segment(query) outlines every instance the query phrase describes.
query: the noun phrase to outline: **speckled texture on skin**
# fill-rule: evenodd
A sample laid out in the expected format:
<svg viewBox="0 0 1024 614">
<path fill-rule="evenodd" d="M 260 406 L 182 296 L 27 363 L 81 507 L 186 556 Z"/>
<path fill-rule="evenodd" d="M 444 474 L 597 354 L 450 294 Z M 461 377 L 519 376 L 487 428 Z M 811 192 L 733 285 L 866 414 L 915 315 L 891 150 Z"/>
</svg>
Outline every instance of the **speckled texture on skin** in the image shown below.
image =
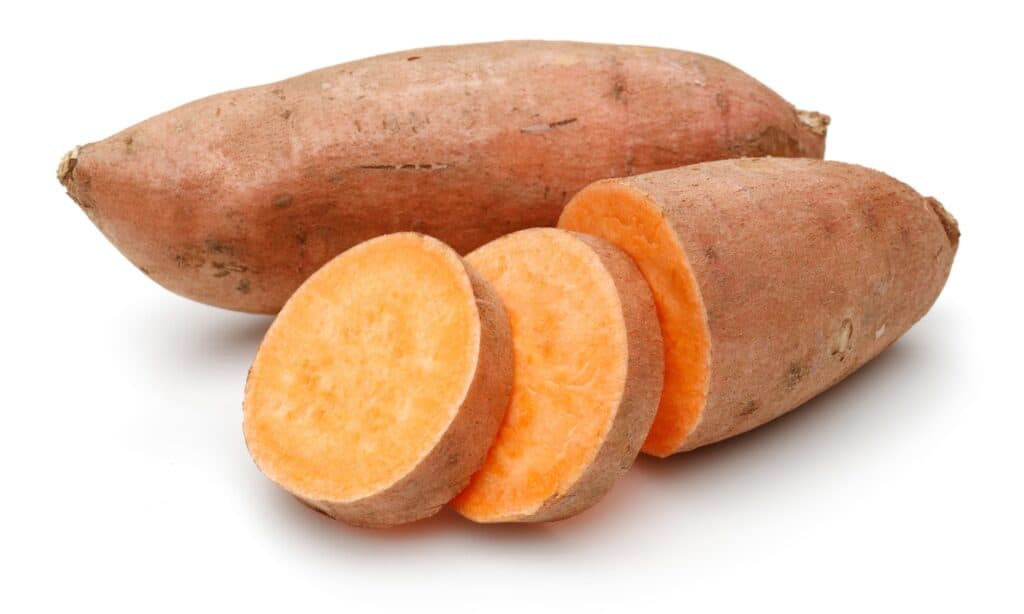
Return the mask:
<svg viewBox="0 0 1024 614">
<path fill-rule="evenodd" d="M 554 224 L 567 198 L 591 181 L 714 159 L 752 155 L 822 157 L 827 117 L 797 110 L 770 89 L 733 67 L 710 57 L 669 49 L 556 42 L 515 41 L 406 51 L 330 67 L 284 81 L 207 97 L 144 121 L 102 141 L 75 148 L 62 161 L 57 175 L 79 206 L 118 249 L 152 279 L 179 294 L 217 306 L 250 312 L 276 312 L 304 279 L 332 257 L 366 238 L 411 229 L 436 236 L 464 253 L 513 230 Z"/>
<path fill-rule="evenodd" d="M 480 467 L 501 423 L 511 393 L 513 364 L 511 333 L 507 314 L 493 287 L 455 253 L 434 239 L 409 233 L 379 237 L 373 242 L 422 241 L 425 249 L 445 251 L 456 275 L 466 274 L 479 320 L 478 352 L 468 389 L 450 421 L 424 456 L 389 482 L 351 500 L 324 499 L 322 494 L 316 497 L 287 470 L 295 451 L 281 450 L 277 434 L 257 427 L 256 413 L 280 412 L 273 406 L 262 407 L 258 403 L 281 403 L 265 394 L 256 394 L 260 372 L 255 364 L 247 380 L 244 429 L 247 444 L 255 462 L 269 477 L 311 507 L 329 516 L 357 526 L 382 528 L 410 522 L 434 515 L 453 497 L 465 488 L 472 474 Z M 332 282 L 331 271 L 323 270 L 309 280 L 309 292 L 316 292 Z M 274 328 L 290 313 L 287 305 L 260 347 L 257 362 L 268 343 L 272 343 Z M 321 471 L 334 474 L 352 471 L 353 467 L 323 466 Z M 283 359 L 299 366 L 309 356 L 300 352 Z M 312 320 L 289 319 L 286 324 L 316 326 Z M 307 433 L 312 440 L 324 436 L 322 431 Z M 367 367 L 387 370 L 388 364 Z M 365 463 L 377 464 L 373 458 L 362 458 Z M 323 373 L 311 373 L 311 378 L 321 377 Z M 392 384 L 401 388 L 403 382 L 397 381 Z M 375 247 L 367 243 L 356 248 Z M 328 398 L 326 411 L 332 410 Z M 280 335 L 288 335 L 288 330 L 281 330 Z M 288 408 L 289 416 L 296 408 Z M 379 459 L 383 465 L 389 459 Z"/>
<path fill-rule="evenodd" d="M 935 199 L 923 197 L 910 187 L 879 172 L 849 164 L 801 159 L 744 159 L 705 163 L 623 179 L 601 181 L 585 189 L 567 206 L 559 225 L 578 231 L 602 233 L 587 203 L 610 190 L 624 189 L 654 206 L 675 234 L 689 262 L 679 264 L 678 275 L 691 275 L 699 290 L 710 343 L 706 364 L 706 400 L 694 427 L 669 447 L 648 451 L 661 456 L 706 445 L 746 431 L 786 413 L 849 375 L 891 344 L 927 312 L 945 285 L 959 241 L 958 224 Z"/>
</svg>

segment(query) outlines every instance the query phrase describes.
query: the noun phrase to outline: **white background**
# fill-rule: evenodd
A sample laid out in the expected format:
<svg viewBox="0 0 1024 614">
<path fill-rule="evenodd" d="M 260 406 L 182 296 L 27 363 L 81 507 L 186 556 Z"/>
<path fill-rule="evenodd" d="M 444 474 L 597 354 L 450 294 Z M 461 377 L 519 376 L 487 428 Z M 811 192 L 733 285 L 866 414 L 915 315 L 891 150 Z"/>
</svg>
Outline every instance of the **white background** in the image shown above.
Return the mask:
<svg viewBox="0 0 1024 614">
<path fill-rule="evenodd" d="M 98 2 L 24 3 L 3 9 L 0 155 L 3 284 L 2 421 L 0 428 L 0 611 L 302 611 L 631 611 L 652 606 L 663 612 L 892 610 L 926 606 L 1021 612 L 1024 334 L 1020 285 L 1022 210 L 1022 48 L 1019 18 L 979 1 L 962 10 L 901 8 L 898 3 L 758 3 L 749 7 L 680 3 L 456 3 L 429 2 L 244 3 L 228 9 L 209 1 L 111 7 Z M 449 513 L 410 527 L 385 532 L 351 529 L 308 510 L 264 480 L 246 454 L 240 430 L 240 400 L 245 372 L 269 319 L 217 310 L 177 297 L 155 285 L 118 254 L 64 194 L 54 175 L 60 156 L 73 145 L 94 140 L 193 98 L 396 49 L 508 38 L 572 39 L 667 46 L 706 52 L 738 65 L 799 106 L 832 114 L 827 157 L 877 167 L 940 199 L 960 220 L 964 238 L 949 283 L 933 310 L 896 345 L 849 380 L 783 419 L 739 439 L 664 461 L 643 458 L 600 505 L 575 519 L 544 526 L 474 526 Z"/>
</svg>

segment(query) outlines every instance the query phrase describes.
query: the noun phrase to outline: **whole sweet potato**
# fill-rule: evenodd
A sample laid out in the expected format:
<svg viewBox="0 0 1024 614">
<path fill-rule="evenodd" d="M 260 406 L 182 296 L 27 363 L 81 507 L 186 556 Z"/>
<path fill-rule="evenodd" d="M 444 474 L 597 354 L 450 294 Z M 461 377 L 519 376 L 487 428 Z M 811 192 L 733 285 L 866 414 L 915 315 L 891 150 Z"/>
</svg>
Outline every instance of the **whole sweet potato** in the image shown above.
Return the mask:
<svg viewBox="0 0 1024 614">
<path fill-rule="evenodd" d="M 667 49 L 559 42 L 521 41 L 423 49 L 381 56 L 327 68 L 273 84 L 218 94 L 151 118 L 102 141 L 75 148 L 64 157 L 58 171 L 60 181 L 98 227 L 143 272 L 172 291 L 209 304 L 251 312 L 276 312 L 304 279 L 332 257 L 367 238 L 410 229 L 435 236 L 464 253 L 513 230 L 554 224 L 569 196 L 591 181 L 716 159 L 745 156 L 822 157 L 827 116 L 798 111 L 770 89 L 734 67 L 707 56 Z"/>
</svg>

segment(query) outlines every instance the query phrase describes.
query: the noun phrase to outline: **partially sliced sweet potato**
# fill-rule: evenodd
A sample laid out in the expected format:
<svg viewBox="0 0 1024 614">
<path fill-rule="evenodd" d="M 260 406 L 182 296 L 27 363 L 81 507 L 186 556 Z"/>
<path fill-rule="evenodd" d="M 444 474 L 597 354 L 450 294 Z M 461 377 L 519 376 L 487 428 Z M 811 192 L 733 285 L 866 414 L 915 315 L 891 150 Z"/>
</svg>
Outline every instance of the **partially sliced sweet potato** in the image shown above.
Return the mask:
<svg viewBox="0 0 1024 614">
<path fill-rule="evenodd" d="M 659 411 L 643 449 L 659 457 L 709 444 L 752 429 L 786 413 L 842 379 L 882 351 L 928 311 L 947 279 L 960 238 L 957 223 L 938 202 L 879 172 L 854 165 L 807 159 L 760 158 L 711 162 L 591 184 L 572 199 L 560 217 L 559 227 L 601 236 L 629 253 L 647 278 L 657 303 L 665 346 L 665 383 Z"/>
<path fill-rule="evenodd" d="M 279 314 L 260 347 L 246 384 L 243 431 L 253 460 L 268 477 L 305 502 L 331 516 L 361 526 L 390 526 L 432 515 L 461 490 L 481 464 L 501 422 L 512 388 L 512 358 L 509 319 L 493 288 L 441 242 L 412 232 L 381 237 L 358 245 L 329 262 L 304 283 Z"/>
<path fill-rule="evenodd" d="M 602 239 L 550 228 L 520 231 L 491 242 L 466 256 L 469 263 L 494 285 L 511 318 L 515 363 L 512 399 L 496 441 L 481 469 L 473 477 L 469 487 L 451 503 L 455 510 L 476 522 L 556 520 L 578 513 L 596 503 L 635 460 L 655 414 L 663 378 L 661 337 L 652 293 L 639 270 L 625 253 Z"/>
</svg>

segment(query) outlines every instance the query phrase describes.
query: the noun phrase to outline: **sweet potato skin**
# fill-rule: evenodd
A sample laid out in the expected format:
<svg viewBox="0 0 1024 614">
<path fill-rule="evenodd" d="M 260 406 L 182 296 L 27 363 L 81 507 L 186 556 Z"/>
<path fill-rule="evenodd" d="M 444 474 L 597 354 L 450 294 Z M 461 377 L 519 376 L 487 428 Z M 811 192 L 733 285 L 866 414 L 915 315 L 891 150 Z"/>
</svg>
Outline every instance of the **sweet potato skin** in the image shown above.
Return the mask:
<svg viewBox="0 0 1024 614">
<path fill-rule="evenodd" d="M 371 496 L 350 502 L 317 500 L 295 495 L 302 502 L 325 515 L 352 525 L 368 528 L 386 528 L 433 516 L 451 499 L 466 487 L 471 476 L 483 463 L 489 444 L 494 440 L 512 392 L 513 363 L 511 331 L 507 313 L 493 286 L 467 264 L 463 263 L 472 286 L 480 319 L 480 349 L 476 372 L 458 412 L 439 442 L 411 471 L 386 489 Z"/>
<path fill-rule="evenodd" d="M 464 253 L 494 238 L 524 227 L 554 225 L 568 196 L 591 181 L 714 159 L 752 155 L 822 157 L 827 117 L 798 111 L 771 90 L 728 64 L 706 56 L 668 49 L 559 42 L 514 41 L 405 51 L 335 66 L 272 84 L 214 95 L 152 118 L 104 140 L 72 150 L 62 162 L 57 174 L 69 193 L 105 235 L 144 273 L 174 292 L 213 305 L 250 312 L 275 313 L 303 280 L 330 258 L 361 241 L 394 231 L 413 230 L 436 236 Z"/>
<path fill-rule="evenodd" d="M 710 339 L 706 404 L 695 427 L 675 451 L 689 450 L 748 431 L 789 411 L 838 382 L 884 350 L 926 313 L 946 282 L 959 241 L 958 224 L 935 199 L 923 197 L 907 185 L 874 170 L 836 162 L 775 158 L 720 161 L 602 182 L 584 190 L 610 183 L 635 191 L 658 205 L 681 243 L 700 292 Z M 568 204 L 561 225 L 584 232 L 586 224 L 568 223 L 575 204 Z"/>
</svg>

